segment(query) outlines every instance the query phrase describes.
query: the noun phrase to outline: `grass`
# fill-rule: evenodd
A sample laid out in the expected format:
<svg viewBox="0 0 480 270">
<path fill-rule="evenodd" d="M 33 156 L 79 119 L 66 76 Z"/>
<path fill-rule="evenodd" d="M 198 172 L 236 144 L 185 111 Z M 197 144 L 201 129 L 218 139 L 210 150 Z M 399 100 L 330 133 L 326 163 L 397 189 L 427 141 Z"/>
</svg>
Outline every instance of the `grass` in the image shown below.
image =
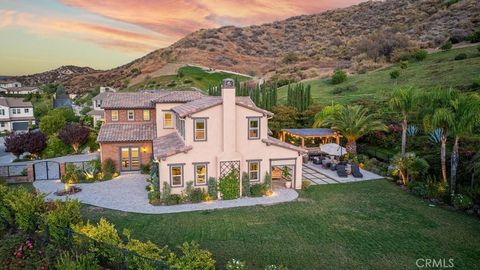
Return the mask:
<svg viewBox="0 0 480 270">
<path fill-rule="evenodd" d="M 95 220 L 104 217 L 116 224 L 117 229 L 130 228 L 134 237 L 173 247 L 187 241 L 196 241 L 212 252 L 219 265 L 223 266 L 227 259 L 235 258 L 247 262 L 249 269 L 260 269 L 269 264 L 283 264 L 292 269 L 413 269 L 418 258 L 445 259 L 454 258 L 455 269 L 477 269 L 480 258 L 480 224 L 478 220 L 463 213 L 435 207 L 429 207 L 428 203 L 400 190 L 397 186 L 384 180 L 346 184 L 315 186 L 302 193 L 299 201 L 271 206 L 260 206 L 231 209 L 162 215 L 134 214 L 85 206 L 82 210 L 85 217 Z"/>
<path fill-rule="evenodd" d="M 225 72 L 208 72 L 201 68 L 190 66 L 180 67 L 178 75 L 170 75 L 160 76 L 144 80 L 143 82 L 134 85 L 127 88 L 127 91 L 137 91 L 141 89 L 162 88 L 175 89 L 179 89 L 191 87 L 196 87 L 203 90 L 207 90 L 209 86 L 215 86 L 220 84 L 223 79 L 228 78 L 232 78 L 244 81 L 248 79 L 247 77 Z M 180 72 L 183 76 L 179 76 Z"/>
<path fill-rule="evenodd" d="M 409 63 L 408 68 L 404 70 L 400 69 L 400 64 L 395 64 L 384 69 L 368 72 L 365 74 L 350 75 L 346 82 L 336 85 L 332 85 L 329 79 L 316 80 L 305 82 L 305 84 L 310 84 L 312 88 L 312 97 L 318 104 L 331 104 L 332 102 L 344 104 L 367 99 L 384 100 L 395 87 L 406 86 L 415 86 L 422 90 L 428 89 L 439 86 L 444 87 L 454 87 L 470 85 L 474 82 L 480 82 L 480 54 L 477 49 L 477 46 L 455 49 L 444 52 L 430 53 L 424 61 Z M 331 92 L 337 87 L 343 87 L 351 85 L 357 86 L 358 90 L 345 93 L 337 94 Z M 279 89 L 278 97 L 281 102 L 286 102 L 287 87 L 285 86 Z M 390 78 L 390 73 L 394 70 L 400 70 L 400 77 L 395 80 Z M 461 53 L 466 53 L 469 57 L 464 60 L 454 60 L 455 56 Z"/>
</svg>

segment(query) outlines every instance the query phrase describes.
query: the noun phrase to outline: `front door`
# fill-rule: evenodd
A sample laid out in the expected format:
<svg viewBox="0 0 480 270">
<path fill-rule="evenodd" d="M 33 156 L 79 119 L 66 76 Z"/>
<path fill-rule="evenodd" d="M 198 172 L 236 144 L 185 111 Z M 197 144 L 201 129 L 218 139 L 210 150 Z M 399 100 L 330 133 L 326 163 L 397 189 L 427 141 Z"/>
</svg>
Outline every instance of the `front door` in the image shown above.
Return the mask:
<svg viewBox="0 0 480 270">
<path fill-rule="evenodd" d="M 140 154 L 139 147 L 122 147 L 121 150 L 121 167 L 122 171 L 140 170 Z"/>
</svg>

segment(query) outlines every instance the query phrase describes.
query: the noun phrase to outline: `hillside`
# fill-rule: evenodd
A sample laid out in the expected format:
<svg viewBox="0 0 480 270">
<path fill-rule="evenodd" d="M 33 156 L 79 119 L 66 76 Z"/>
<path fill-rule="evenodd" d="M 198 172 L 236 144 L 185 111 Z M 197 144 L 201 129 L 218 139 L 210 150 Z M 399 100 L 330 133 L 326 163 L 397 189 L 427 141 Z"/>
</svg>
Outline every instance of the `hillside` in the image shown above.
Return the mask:
<svg viewBox="0 0 480 270">
<path fill-rule="evenodd" d="M 430 48 L 436 47 L 449 38 L 463 39 L 480 26 L 480 5 L 478 0 L 447 1 L 433 0 L 387 0 L 385 1 L 370 1 L 346 8 L 328 11 L 319 14 L 298 16 L 267 24 L 244 27 L 227 26 L 216 29 L 203 29 L 190 34 L 168 47 L 154 51 L 130 63 L 107 71 L 96 71 L 60 80 L 69 92 L 78 92 L 100 85 L 108 85 L 120 88 L 124 88 L 149 77 L 156 77 L 161 69 L 168 63 L 185 64 L 193 64 L 238 72 L 282 79 L 298 79 L 312 78 L 330 71 L 335 67 L 350 68 L 358 66 L 358 55 L 367 54 L 375 61 L 368 66 L 382 66 L 396 49 L 407 50 L 416 47 Z M 371 49 L 375 47 L 387 56 L 370 55 Z M 453 3 L 447 6 L 446 2 Z"/>
<path fill-rule="evenodd" d="M 19 76 L 15 78 L 25 85 L 31 86 L 32 85 L 38 85 L 52 83 L 62 82 L 70 80 L 74 77 L 86 74 L 90 74 L 98 71 L 94 69 L 89 67 L 81 67 L 69 65 L 70 66 L 62 66 L 56 69 L 40 73 L 29 75 Z"/>
<path fill-rule="evenodd" d="M 416 86 L 421 92 L 434 87 L 453 87 L 463 91 L 480 91 L 480 52 L 477 45 L 448 51 L 429 54 L 426 59 L 420 62 L 409 63 L 407 69 L 401 69 L 399 64 L 395 64 L 386 68 L 361 74 L 351 75 L 347 78 L 347 81 L 337 85 L 332 85 L 329 79 L 314 80 L 304 81 L 303 83 L 311 85 L 312 89 L 311 91 L 313 99 L 317 104 L 346 103 L 356 102 L 361 103 L 374 100 L 379 101 L 384 100 L 395 87 L 408 86 Z M 286 102 L 287 87 L 281 87 L 278 94 L 280 102 Z M 396 79 L 391 79 L 390 72 L 395 70 L 400 71 L 400 76 Z M 462 53 L 467 54 L 468 58 L 463 60 L 455 60 L 455 57 Z"/>
</svg>

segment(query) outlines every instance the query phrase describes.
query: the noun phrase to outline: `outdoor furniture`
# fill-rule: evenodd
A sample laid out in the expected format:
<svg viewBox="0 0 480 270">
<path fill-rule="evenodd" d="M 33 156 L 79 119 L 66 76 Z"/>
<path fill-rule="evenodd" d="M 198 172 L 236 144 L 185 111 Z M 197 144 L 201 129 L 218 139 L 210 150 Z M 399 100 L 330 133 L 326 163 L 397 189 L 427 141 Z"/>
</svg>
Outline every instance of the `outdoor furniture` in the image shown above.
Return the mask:
<svg viewBox="0 0 480 270">
<path fill-rule="evenodd" d="M 333 171 L 335 171 L 337 168 L 337 164 L 335 163 L 331 163 L 330 165 L 330 169 Z"/>
<path fill-rule="evenodd" d="M 361 173 L 359 168 L 358 165 L 352 164 L 351 167 L 352 175 L 356 178 L 363 178 L 363 174 Z"/>
<path fill-rule="evenodd" d="M 313 163 L 316 164 L 323 164 L 323 160 L 325 159 L 324 157 L 316 156 L 315 158 L 314 156 Z"/>
<path fill-rule="evenodd" d="M 340 177 L 344 178 L 348 177 L 348 175 L 346 171 L 346 166 L 344 165 L 337 165 L 337 175 Z"/>
</svg>

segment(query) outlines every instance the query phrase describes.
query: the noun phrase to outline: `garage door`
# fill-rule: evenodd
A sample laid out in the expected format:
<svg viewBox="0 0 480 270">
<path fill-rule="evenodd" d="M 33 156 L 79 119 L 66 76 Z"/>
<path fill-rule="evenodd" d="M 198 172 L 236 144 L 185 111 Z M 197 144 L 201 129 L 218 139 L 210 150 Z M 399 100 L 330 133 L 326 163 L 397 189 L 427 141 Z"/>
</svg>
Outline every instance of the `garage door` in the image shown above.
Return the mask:
<svg viewBox="0 0 480 270">
<path fill-rule="evenodd" d="M 13 130 L 28 130 L 28 122 L 13 122 L 12 125 Z"/>
</svg>

